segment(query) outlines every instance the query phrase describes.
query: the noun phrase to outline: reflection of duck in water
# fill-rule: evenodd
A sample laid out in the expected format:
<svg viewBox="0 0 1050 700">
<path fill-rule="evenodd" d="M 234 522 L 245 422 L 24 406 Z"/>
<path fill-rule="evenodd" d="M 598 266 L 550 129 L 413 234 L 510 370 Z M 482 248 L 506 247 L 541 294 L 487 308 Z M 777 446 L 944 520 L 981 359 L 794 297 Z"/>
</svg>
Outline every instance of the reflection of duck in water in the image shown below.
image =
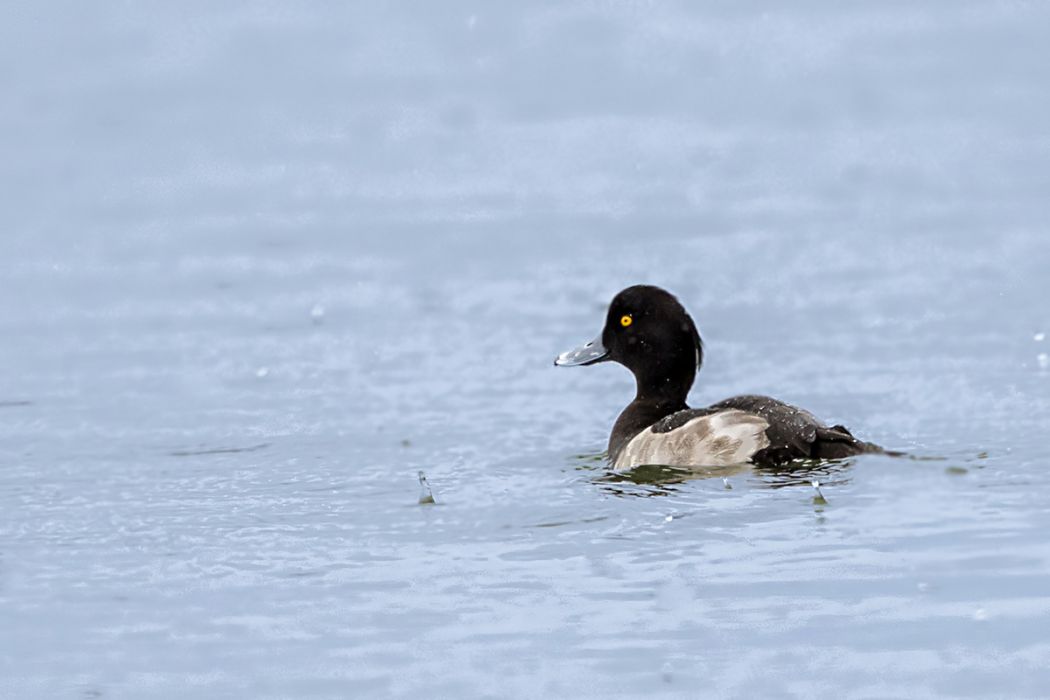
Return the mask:
<svg viewBox="0 0 1050 700">
<path fill-rule="evenodd" d="M 733 464 L 714 466 L 674 466 L 651 464 L 623 467 L 621 471 L 607 473 L 601 480 L 612 483 L 657 484 L 673 484 L 698 479 L 722 479 L 728 488 L 732 488 L 729 484 L 729 478 L 751 470 L 752 465 L 744 461 Z"/>
<path fill-rule="evenodd" d="M 622 290 L 611 302 L 602 334 L 586 345 L 558 356 L 554 363 L 559 366 L 588 365 L 610 360 L 621 363 L 633 372 L 637 386 L 636 398 L 622 411 L 614 426 L 608 444 L 609 461 L 616 470 L 654 464 L 689 468 L 696 478 L 695 467 L 725 467 L 750 463 L 770 467 L 798 459 L 837 459 L 868 452 L 883 452 L 882 447 L 856 439 L 844 426 L 828 427 L 808 412 L 770 397 L 749 395 L 730 398 L 706 408 L 690 409 L 685 400 L 703 360 L 702 342 L 692 319 L 674 296 L 659 287 L 640 285 Z"/>
</svg>

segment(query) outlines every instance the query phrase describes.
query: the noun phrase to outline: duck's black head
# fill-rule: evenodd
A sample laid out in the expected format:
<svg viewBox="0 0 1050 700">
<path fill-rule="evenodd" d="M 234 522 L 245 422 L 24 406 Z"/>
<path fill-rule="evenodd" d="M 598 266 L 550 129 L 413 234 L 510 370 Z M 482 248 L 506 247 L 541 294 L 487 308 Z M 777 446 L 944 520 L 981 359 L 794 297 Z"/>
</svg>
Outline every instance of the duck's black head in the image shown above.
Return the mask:
<svg viewBox="0 0 1050 700">
<path fill-rule="evenodd" d="M 616 295 L 610 305 L 603 330 L 599 337 L 584 346 L 558 356 L 554 363 L 559 366 L 589 365 L 605 361 L 616 361 L 630 369 L 636 378 L 639 398 L 667 399 L 683 402 L 701 365 L 703 357 L 702 342 L 694 322 L 677 299 L 667 291 L 655 286 L 637 285 L 625 289 Z"/>
</svg>

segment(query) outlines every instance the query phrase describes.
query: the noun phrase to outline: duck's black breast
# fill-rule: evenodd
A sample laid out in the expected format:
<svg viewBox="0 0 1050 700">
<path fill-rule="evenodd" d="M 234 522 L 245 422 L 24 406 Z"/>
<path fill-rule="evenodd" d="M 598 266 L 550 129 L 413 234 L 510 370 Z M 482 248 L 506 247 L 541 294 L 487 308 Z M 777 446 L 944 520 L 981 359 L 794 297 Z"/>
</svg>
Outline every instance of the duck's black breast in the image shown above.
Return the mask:
<svg viewBox="0 0 1050 700">
<path fill-rule="evenodd" d="M 610 458 L 616 468 L 629 468 L 646 464 L 666 464 L 672 466 L 715 466 L 749 462 L 763 466 L 771 466 L 806 458 L 831 459 L 880 450 L 877 446 L 857 440 L 844 426 L 828 427 L 807 411 L 770 397 L 749 395 L 728 399 L 706 408 L 677 410 L 626 435 L 614 433 L 610 440 Z M 639 416 L 622 422 L 637 425 Z"/>
</svg>

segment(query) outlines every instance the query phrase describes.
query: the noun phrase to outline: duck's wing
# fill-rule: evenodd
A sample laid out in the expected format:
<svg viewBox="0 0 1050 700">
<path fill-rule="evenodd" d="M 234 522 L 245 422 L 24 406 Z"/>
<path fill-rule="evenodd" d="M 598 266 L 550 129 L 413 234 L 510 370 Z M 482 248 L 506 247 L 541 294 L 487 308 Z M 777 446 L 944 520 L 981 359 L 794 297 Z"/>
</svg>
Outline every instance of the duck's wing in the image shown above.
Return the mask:
<svg viewBox="0 0 1050 700">
<path fill-rule="evenodd" d="M 769 442 L 765 432 L 769 422 L 756 414 L 731 408 L 710 407 L 705 409 L 684 409 L 663 418 L 634 436 L 621 449 L 611 456 L 612 465 L 619 470 L 645 465 L 662 465 L 691 468 L 734 465 L 748 463 L 755 454 L 768 447 Z"/>
<path fill-rule="evenodd" d="M 718 410 L 735 409 L 759 416 L 767 422 L 766 436 L 770 444 L 751 458 L 754 463 L 764 466 L 778 465 L 796 459 L 837 459 L 868 452 L 883 452 L 879 446 L 856 439 L 845 426 L 837 425 L 829 427 L 805 410 L 767 396 L 745 395 L 727 399 L 703 410 Z"/>
</svg>

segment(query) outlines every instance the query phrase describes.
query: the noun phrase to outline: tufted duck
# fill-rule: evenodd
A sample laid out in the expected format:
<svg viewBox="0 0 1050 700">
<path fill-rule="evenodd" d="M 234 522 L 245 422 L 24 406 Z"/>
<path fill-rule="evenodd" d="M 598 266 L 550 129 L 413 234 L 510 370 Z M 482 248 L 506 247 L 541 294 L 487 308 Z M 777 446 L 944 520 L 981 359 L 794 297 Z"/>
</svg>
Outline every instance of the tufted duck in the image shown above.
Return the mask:
<svg viewBox="0 0 1050 700">
<path fill-rule="evenodd" d="M 625 365 L 635 376 L 637 388 L 634 400 L 620 414 L 609 437 L 608 456 L 614 468 L 624 469 L 653 464 L 684 467 L 729 465 L 750 462 L 763 466 L 774 466 L 799 458 L 834 459 L 869 452 L 883 452 L 879 446 L 856 439 L 843 425 L 828 427 L 808 412 L 770 397 L 749 395 L 726 399 L 707 408 L 690 409 L 685 400 L 703 361 L 703 345 L 693 320 L 673 294 L 654 286 L 636 285 L 619 292 L 610 304 L 604 329 L 596 339 L 579 348 L 559 355 L 554 362 L 558 366 L 589 365 L 612 360 Z"/>
</svg>

